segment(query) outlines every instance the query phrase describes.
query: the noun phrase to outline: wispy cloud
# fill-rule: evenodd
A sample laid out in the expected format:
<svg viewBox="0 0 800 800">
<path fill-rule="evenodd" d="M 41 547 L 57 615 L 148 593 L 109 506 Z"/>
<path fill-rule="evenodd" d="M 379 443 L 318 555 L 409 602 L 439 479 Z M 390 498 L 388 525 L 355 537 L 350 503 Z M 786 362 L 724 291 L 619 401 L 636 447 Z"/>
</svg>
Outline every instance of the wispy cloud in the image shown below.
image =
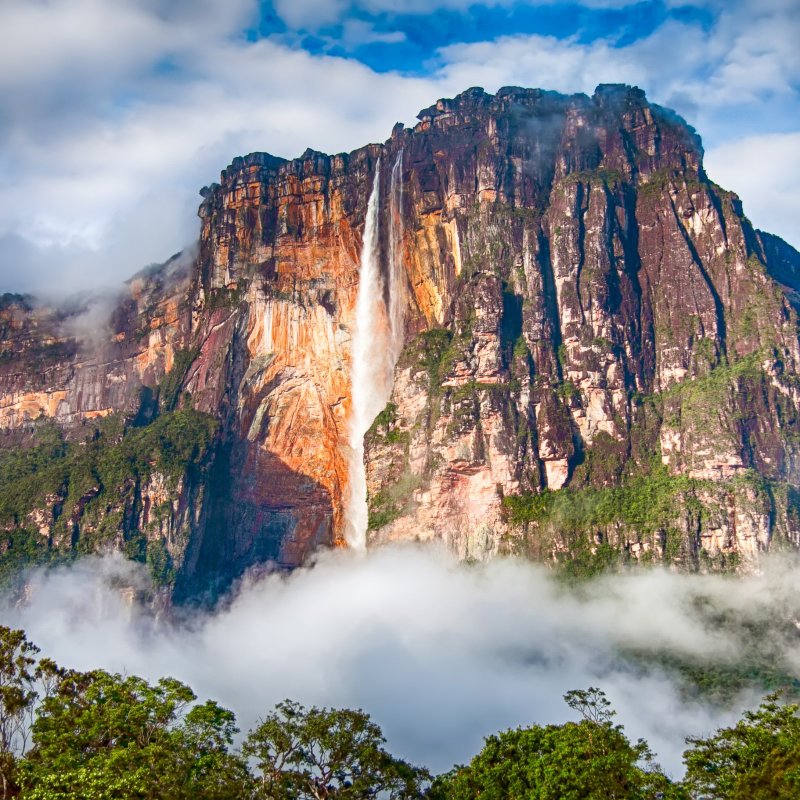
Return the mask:
<svg viewBox="0 0 800 800">
<path fill-rule="evenodd" d="M 619 9 L 640 3 L 642 0 L 582 0 L 566 3 L 561 0 L 405 0 L 401 5 L 393 0 L 281 0 L 275 0 L 274 7 L 279 16 L 290 26 L 316 30 L 341 20 L 348 14 L 357 11 L 373 15 L 429 15 L 440 10 L 468 13 L 477 7 L 510 9 L 515 6 L 534 6 L 561 5 L 594 9 Z"/>
</svg>

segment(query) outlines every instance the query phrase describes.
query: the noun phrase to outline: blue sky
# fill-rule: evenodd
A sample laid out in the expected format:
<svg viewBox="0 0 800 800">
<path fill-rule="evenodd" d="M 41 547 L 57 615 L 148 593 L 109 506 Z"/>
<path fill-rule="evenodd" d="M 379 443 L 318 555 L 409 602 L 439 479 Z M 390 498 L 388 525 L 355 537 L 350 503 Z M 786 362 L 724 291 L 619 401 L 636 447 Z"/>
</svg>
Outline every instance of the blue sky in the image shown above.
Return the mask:
<svg viewBox="0 0 800 800">
<path fill-rule="evenodd" d="M 535 34 L 563 39 L 574 37 L 578 42 L 589 43 L 597 39 L 612 38 L 618 46 L 625 46 L 652 33 L 658 26 L 670 19 L 711 28 L 715 15 L 707 8 L 694 5 L 671 6 L 663 2 L 645 1 L 609 7 L 578 3 L 487 3 L 429 4 L 426 10 L 407 13 L 402 2 L 394 4 L 395 10 L 388 11 L 379 4 L 352 4 L 346 14 L 320 18 L 314 3 L 289 4 L 261 3 L 258 22 L 247 33 L 252 38 L 282 35 L 310 52 L 323 53 L 355 58 L 378 72 L 395 70 L 412 75 L 427 75 L 440 63 L 436 51 L 451 44 L 491 41 L 502 36 Z M 329 8 L 336 9 L 337 3 L 328 3 Z"/>
<path fill-rule="evenodd" d="M 795 0 L 585 0 L 569 3 L 544 0 L 216 0 L 2 0 L 0 27 L 6 34 L 0 64 L 0 290 L 42 290 L 114 284 L 145 264 L 163 259 L 196 237 L 197 188 L 212 181 L 235 155 L 261 149 L 291 158 L 309 147 L 334 153 L 386 138 L 397 119 L 411 125 L 419 109 L 476 84 L 490 91 L 511 84 L 590 93 L 600 81 L 639 84 L 653 101 L 673 107 L 702 133 L 711 178 L 739 192 L 754 223 L 800 246 L 800 47 L 800 3 Z"/>
</svg>

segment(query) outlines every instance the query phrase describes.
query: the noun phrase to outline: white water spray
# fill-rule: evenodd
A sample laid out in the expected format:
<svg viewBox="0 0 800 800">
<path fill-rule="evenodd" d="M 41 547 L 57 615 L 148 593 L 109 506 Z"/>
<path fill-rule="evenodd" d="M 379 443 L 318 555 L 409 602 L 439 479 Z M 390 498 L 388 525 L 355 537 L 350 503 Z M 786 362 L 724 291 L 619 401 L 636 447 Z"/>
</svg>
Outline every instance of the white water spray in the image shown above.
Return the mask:
<svg viewBox="0 0 800 800">
<path fill-rule="evenodd" d="M 378 221 L 380 194 L 380 161 L 378 161 L 367 210 L 359 272 L 359 281 L 352 348 L 351 389 L 351 414 L 349 430 L 349 469 L 348 496 L 345 511 L 345 537 L 350 548 L 365 550 L 368 518 L 366 476 L 364 461 L 364 436 L 376 415 L 380 412 L 383 402 L 376 389 L 383 383 L 382 356 L 380 344 L 381 330 L 386 328 L 386 318 L 383 300 L 383 289 L 379 266 L 379 241 Z"/>
<path fill-rule="evenodd" d="M 389 308 L 384 299 L 384 284 L 380 269 L 379 230 L 380 190 L 380 160 L 377 165 L 367 210 L 359 272 L 359 281 L 352 348 L 351 397 L 352 401 L 348 440 L 348 491 L 345 508 L 345 537 L 348 545 L 355 550 L 365 550 L 368 519 L 366 473 L 364 459 L 364 437 L 376 417 L 385 406 L 391 394 L 394 368 L 403 344 L 404 280 L 400 255 L 402 232 L 402 151 L 399 152 L 391 173 L 389 205 L 390 221 L 388 233 L 389 260 L 388 269 Z"/>
</svg>

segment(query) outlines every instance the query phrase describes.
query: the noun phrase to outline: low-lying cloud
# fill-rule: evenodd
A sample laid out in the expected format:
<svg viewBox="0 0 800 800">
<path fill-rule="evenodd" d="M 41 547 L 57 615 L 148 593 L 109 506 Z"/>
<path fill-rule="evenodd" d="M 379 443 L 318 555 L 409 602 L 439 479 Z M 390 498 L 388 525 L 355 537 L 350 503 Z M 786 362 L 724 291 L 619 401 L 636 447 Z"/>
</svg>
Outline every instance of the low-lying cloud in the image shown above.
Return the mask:
<svg viewBox="0 0 800 800">
<path fill-rule="evenodd" d="M 236 596 L 214 613 L 198 613 L 178 625 L 133 606 L 121 586 L 147 587 L 142 568 L 115 557 L 82 560 L 71 567 L 32 574 L 26 601 L 3 612 L 4 623 L 25 628 L 33 641 L 62 665 L 82 669 L 101 667 L 155 678 L 167 674 L 188 682 L 201 697 L 213 697 L 234 710 L 244 731 L 286 696 L 308 704 L 365 708 L 382 727 L 393 752 L 440 771 L 472 757 L 487 734 L 519 724 L 562 722 L 570 716 L 561 696 L 568 689 L 598 685 L 608 693 L 630 737 L 646 737 L 667 769 L 679 774 L 684 736 L 705 733 L 736 718 L 743 705 L 756 703 L 757 696 L 742 697 L 734 709 L 689 702 L 665 672 L 633 665 L 620 654 L 632 650 L 657 650 L 736 663 L 738 642 L 697 612 L 699 596 L 730 617 L 764 621 L 797 618 L 800 600 L 791 564 L 771 563 L 763 574 L 741 579 L 680 575 L 656 570 L 599 580 L 578 592 L 564 588 L 544 568 L 524 561 L 500 560 L 481 567 L 459 564 L 439 549 L 391 546 L 361 557 L 349 552 L 324 553 L 313 565 L 287 576 L 273 575 L 243 584 Z M 798 641 L 780 642 L 786 663 L 800 669 Z"/>
</svg>

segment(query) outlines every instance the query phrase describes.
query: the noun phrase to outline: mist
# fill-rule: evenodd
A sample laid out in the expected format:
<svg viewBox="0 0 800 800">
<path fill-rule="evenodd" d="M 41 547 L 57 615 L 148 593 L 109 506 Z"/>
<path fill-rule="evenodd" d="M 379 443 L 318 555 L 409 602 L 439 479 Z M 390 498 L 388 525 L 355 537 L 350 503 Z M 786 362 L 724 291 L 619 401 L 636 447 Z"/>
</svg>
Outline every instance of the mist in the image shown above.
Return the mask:
<svg viewBox="0 0 800 800">
<path fill-rule="evenodd" d="M 800 606 L 793 561 L 769 560 L 761 574 L 742 578 L 681 575 L 656 569 L 599 579 L 576 590 L 564 587 L 545 568 L 521 560 L 501 559 L 485 565 L 462 565 L 438 548 L 394 545 L 362 554 L 344 551 L 322 553 L 309 567 L 246 581 L 214 612 L 197 612 L 178 624 L 138 606 L 130 598 L 149 587 L 144 568 L 115 556 L 82 559 L 72 566 L 31 573 L 23 602 L 3 602 L 2 623 L 26 629 L 30 639 L 61 665 L 78 669 L 103 668 L 155 679 L 168 674 L 189 684 L 202 699 L 209 697 L 234 710 L 243 732 L 286 697 L 308 704 L 364 708 L 383 729 L 391 752 L 440 772 L 470 759 L 481 747 L 484 736 L 515 725 L 564 722 L 572 716 L 561 697 L 568 689 L 598 686 L 607 693 L 629 738 L 646 737 L 664 768 L 674 776 L 682 775 L 681 756 L 686 735 L 704 735 L 737 719 L 742 709 L 758 703 L 759 695 L 744 694 L 729 708 L 689 701 L 671 676 L 629 661 L 621 653 L 641 648 L 736 663 L 739 643 L 698 611 L 703 603 L 732 618 L 754 623 L 797 619 Z M 795 674 L 800 665 L 797 636 L 774 642 Z"/>
<path fill-rule="evenodd" d="M 66 223 L 69 234 L 58 231 L 37 235 L 14 232 L 3 233 L 0 221 L 0 285 L 3 291 L 31 293 L 47 302 L 61 302 L 77 294 L 94 293 L 107 294 L 121 291 L 125 282 L 149 264 L 160 263 L 172 253 L 193 247 L 199 238 L 195 178 L 180 191 L 164 188 L 159 196 L 148 192 L 108 219 L 97 213 L 97 230 L 82 231 L 82 226 L 76 221 L 73 229 Z M 70 206 L 67 198 L 63 205 Z"/>
</svg>

